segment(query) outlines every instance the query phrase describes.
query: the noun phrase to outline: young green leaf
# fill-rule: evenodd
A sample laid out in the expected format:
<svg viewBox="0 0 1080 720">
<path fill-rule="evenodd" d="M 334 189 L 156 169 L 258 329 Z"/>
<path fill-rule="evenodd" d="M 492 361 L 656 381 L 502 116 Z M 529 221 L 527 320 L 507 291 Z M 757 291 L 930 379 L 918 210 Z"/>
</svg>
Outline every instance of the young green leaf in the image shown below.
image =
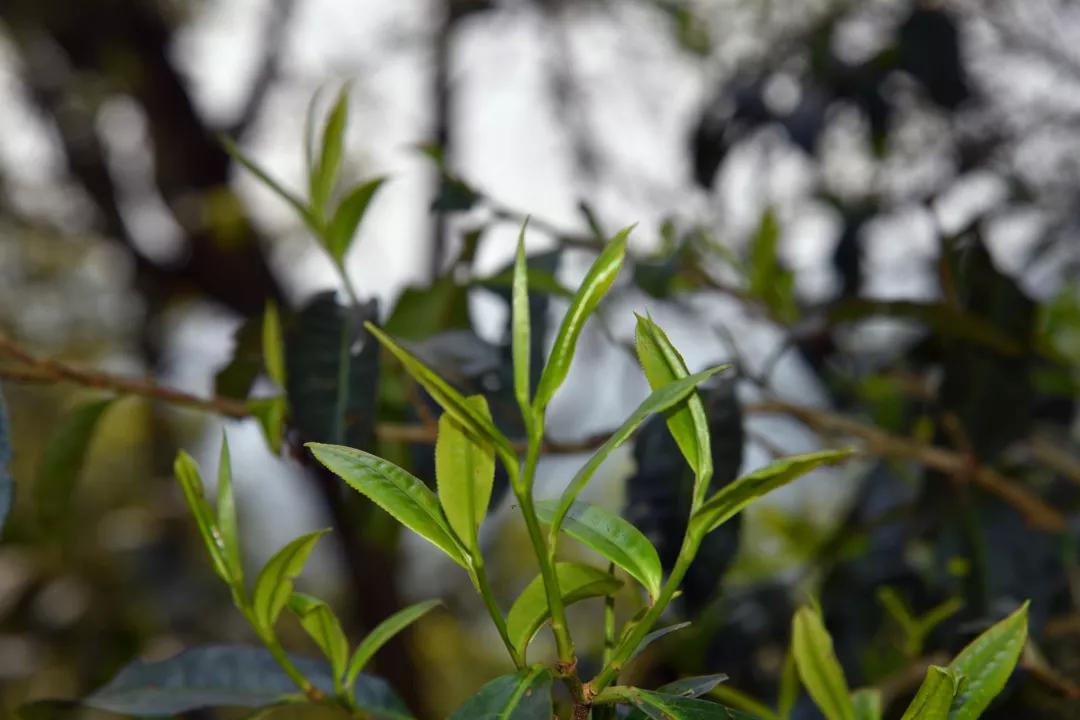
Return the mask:
<svg viewBox="0 0 1080 720">
<path fill-rule="evenodd" d="M 287 400 L 285 395 L 278 395 L 273 397 L 248 399 L 245 404 L 248 411 L 258 422 L 265 439 L 274 454 L 280 454 L 283 443 L 284 423 L 287 410 Z"/>
<path fill-rule="evenodd" d="M 302 570 L 317 541 L 329 531 L 324 529 L 296 538 L 278 551 L 266 564 L 257 577 L 252 598 L 252 609 L 255 620 L 261 630 L 270 631 L 293 592 L 293 580 Z"/>
<path fill-rule="evenodd" d="M 882 696 L 879 690 L 872 688 L 863 688 L 853 692 L 851 696 L 851 701 L 856 720 L 881 720 L 883 711 L 882 706 Z"/>
<path fill-rule="evenodd" d="M 265 185 L 269 189 L 277 195 L 293 208 L 308 227 L 314 229 L 318 228 L 318 223 L 307 207 L 306 203 L 296 195 L 286 189 L 275 180 L 257 164 L 243 153 L 233 140 L 225 136 L 221 136 L 220 140 L 224 150 Z"/>
<path fill-rule="evenodd" d="M 512 297 L 512 352 L 515 396 L 524 418 L 529 418 L 531 413 L 531 380 L 530 376 L 531 326 L 528 292 L 529 293 L 528 269 L 525 248 L 525 234 L 528 223 L 527 218 L 520 231 L 513 272 Z"/>
<path fill-rule="evenodd" d="M 442 550 L 453 560 L 464 567 L 468 566 L 463 548 L 459 544 L 433 492 L 421 481 L 396 465 L 363 451 L 336 445 L 309 443 L 308 447 L 321 463 L 404 525 Z"/>
<path fill-rule="evenodd" d="M 310 172 L 309 179 L 311 205 L 320 221 L 324 216 L 325 210 L 337 180 L 343 152 L 343 135 L 347 123 L 348 105 L 348 85 L 341 91 L 326 121 L 323 132 L 320 158 Z"/>
<path fill-rule="evenodd" d="M 344 676 L 348 653 L 348 643 L 338 619 L 330 607 L 323 601 L 308 595 L 293 592 L 288 601 L 288 607 L 297 617 L 302 627 L 322 651 L 330 663 L 335 682 L 340 681 Z M 352 683 L 347 684 L 351 687 Z"/>
<path fill-rule="evenodd" d="M 556 391 L 566 378 L 576 349 L 577 342 L 588 316 L 593 312 L 616 278 L 625 254 L 627 239 L 633 225 L 618 233 L 598 257 L 587 274 L 574 298 L 557 334 L 552 350 L 539 382 L 533 404 L 539 414 L 545 409 Z"/>
<path fill-rule="evenodd" d="M 851 455 L 851 449 L 832 451 L 821 451 L 782 459 L 740 478 L 719 490 L 702 505 L 691 519 L 692 530 L 703 536 L 718 527 L 758 498 L 784 485 L 821 466 L 839 462 Z"/>
<path fill-rule="evenodd" d="M 74 409 L 55 429 L 48 440 L 37 476 L 35 487 L 39 518 L 43 526 L 50 529 L 56 528 L 68 513 L 73 493 L 95 433 L 102 417 L 115 398 L 105 398 L 85 403 Z"/>
<path fill-rule="evenodd" d="M 214 519 L 214 514 L 204 495 L 203 485 L 198 466 L 192 457 L 182 450 L 178 455 L 174 464 L 175 475 L 180 484 L 187 504 L 193 515 L 202 538 L 210 556 L 214 570 L 226 583 L 233 584 L 225 543 Z"/>
<path fill-rule="evenodd" d="M 952 703 L 960 684 L 960 678 L 949 669 L 938 666 L 930 666 L 925 678 L 914 698 L 900 720 L 948 720 Z"/>
<path fill-rule="evenodd" d="M 680 379 L 652 392 L 614 433 L 595 452 L 569 483 L 560 498 L 558 507 L 551 520 L 551 539 L 553 543 L 566 515 L 577 496 L 583 489 L 604 460 L 634 433 L 641 424 L 652 414 L 665 411 L 678 403 L 695 390 L 696 386 L 729 366 L 719 366 Z"/>
<path fill-rule="evenodd" d="M 491 419 L 479 413 L 468 404 L 464 397 L 411 353 L 399 345 L 379 328 L 372 323 L 366 321 L 365 326 L 402 364 L 409 373 L 433 398 L 441 407 L 470 432 L 477 436 L 491 441 L 499 455 L 508 466 L 516 465 L 516 454 L 513 447 L 503 433 L 497 429 Z"/>
<path fill-rule="evenodd" d="M 615 514 L 602 508 L 575 501 L 566 514 L 562 529 L 566 534 L 594 550 L 626 571 L 643 585 L 653 600 L 659 596 L 662 573 L 662 567 L 657 551 L 645 535 L 632 524 Z M 558 501 L 550 500 L 536 503 L 536 510 L 541 521 L 550 524 L 558 507 Z"/>
<path fill-rule="evenodd" d="M 798 698 L 800 686 L 797 668 L 793 652 L 788 650 L 782 670 L 777 705 L 777 714 L 781 720 L 789 720 Z"/>
<path fill-rule="evenodd" d="M 550 720 L 554 716 L 551 695 L 552 674 L 547 668 L 538 665 L 524 669 L 513 675 L 502 676 L 487 683 L 450 716 L 449 720 Z"/>
<path fill-rule="evenodd" d="M 669 430 L 695 475 L 693 499 L 695 507 L 703 501 L 712 475 L 712 456 L 707 418 L 700 395 L 692 393 L 683 404 L 668 411 L 667 422 Z M 636 345 L 638 357 L 650 385 L 654 390 L 690 374 L 685 362 L 662 329 L 650 319 L 638 316 L 636 331 Z"/>
<path fill-rule="evenodd" d="M 436 607 L 442 603 L 438 600 L 429 600 L 412 605 L 395 613 L 375 627 L 363 640 L 357 648 L 349 662 L 346 678 L 346 684 L 351 687 L 362 670 L 379 649 L 400 632 Z"/>
<path fill-rule="evenodd" d="M 550 616 L 543 579 L 539 574 L 521 593 L 507 615 L 507 630 L 512 643 L 519 655 L 523 656 L 531 640 Z M 559 562 L 555 567 L 564 606 L 588 598 L 608 595 L 618 590 L 622 583 L 607 573 L 589 566 L 570 562 Z"/>
<path fill-rule="evenodd" d="M 351 189 L 340 202 L 329 223 L 325 235 L 326 249 L 337 264 L 344 267 L 345 258 L 372 199 L 385 182 L 385 178 L 378 177 L 358 185 Z"/>
<path fill-rule="evenodd" d="M 232 476 L 230 453 L 227 438 L 223 433 L 220 452 L 217 493 L 217 525 L 223 546 L 224 559 L 228 567 L 233 587 L 239 589 L 243 587 L 243 568 L 241 558 Z"/>
<path fill-rule="evenodd" d="M 438 496 L 448 521 L 457 536 L 470 551 L 476 551 L 479 528 L 486 514 L 492 491 L 495 468 L 494 450 L 489 442 L 478 439 L 466 430 L 447 412 L 439 418 L 435 455 Z M 484 396 L 470 396 L 466 401 L 478 413 L 490 419 L 490 412 Z"/>
<path fill-rule="evenodd" d="M 949 670 L 965 679 L 953 700 L 948 720 L 972 720 L 978 718 L 1007 682 L 1015 667 L 1026 641 L 1029 602 L 1025 602 L 1019 609 L 981 634 L 958 654 L 949 665 Z"/>
<path fill-rule="evenodd" d="M 808 607 L 802 607 L 795 613 L 792 626 L 792 649 L 800 678 L 815 703 L 828 720 L 857 720 L 843 671 L 834 652 L 832 641 L 817 611 Z"/>
<path fill-rule="evenodd" d="M 269 376 L 281 389 L 286 387 L 285 357 L 283 335 L 280 317 L 276 303 L 270 300 L 266 306 L 263 317 L 262 336 L 262 346 L 264 361 Z"/>
</svg>

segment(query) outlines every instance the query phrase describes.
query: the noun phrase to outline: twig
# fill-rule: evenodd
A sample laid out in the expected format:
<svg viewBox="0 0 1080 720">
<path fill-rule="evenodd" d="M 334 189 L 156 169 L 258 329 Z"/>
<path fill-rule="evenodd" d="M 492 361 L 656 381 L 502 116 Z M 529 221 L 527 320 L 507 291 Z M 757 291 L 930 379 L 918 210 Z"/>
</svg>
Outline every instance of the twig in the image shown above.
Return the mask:
<svg viewBox="0 0 1080 720">
<path fill-rule="evenodd" d="M 859 438 L 877 455 L 914 460 L 925 466 L 953 476 L 963 476 L 969 473 L 972 482 L 1012 506 L 1025 517 L 1032 526 L 1045 531 L 1055 533 L 1064 531 L 1066 524 L 1064 516 L 1035 495 L 989 467 L 980 465 L 972 468 L 969 455 L 921 443 L 829 411 L 778 401 L 767 401 L 750 405 L 745 409 L 748 413 L 789 415 L 819 432 L 841 434 Z"/>
<path fill-rule="evenodd" d="M 777 400 L 752 403 L 743 409 L 749 414 L 777 414 L 792 417 L 822 434 L 846 435 L 863 441 L 871 452 L 886 457 L 907 459 L 955 477 L 969 477 L 971 482 L 1014 507 L 1034 527 L 1049 532 L 1062 532 L 1067 525 L 1064 516 L 1032 493 L 993 469 L 982 465 L 973 466 L 970 455 L 922 443 L 830 411 Z M 162 386 L 149 379 L 136 379 L 75 367 L 53 359 L 38 358 L 7 338 L 0 336 L 0 357 L 5 355 L 16 361 L 16 366 L 0 366 L 0 378 L 19 382 L 42 383 L 70 382 L 78 385 L 159 400 L 179 406 L 202 410 L 237 419 L 249 417 L 250 413 L 242 401 L 221 397 L 202 397 Z M 383 422 L 376 425 L 376 435 L 380 440 L 432 445 L 436 438 L 435 428 L 427 424 L 400 424 Z M 541 452 L 552 454 L 570 454 L 587 452 L 601 445 L 610 433 L 600 433 L 575 441 L 545 441 Z M 515 449 L 524 450 L 524 444 Z"/>
</svg>

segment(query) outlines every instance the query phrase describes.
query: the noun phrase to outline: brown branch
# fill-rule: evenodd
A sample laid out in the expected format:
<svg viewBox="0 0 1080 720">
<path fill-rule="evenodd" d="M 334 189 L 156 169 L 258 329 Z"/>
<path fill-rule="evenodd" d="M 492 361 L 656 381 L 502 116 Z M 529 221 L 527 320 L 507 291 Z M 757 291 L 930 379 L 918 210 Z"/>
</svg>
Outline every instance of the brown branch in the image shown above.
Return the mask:
<svg viewBox="0 0 1080 720">
<path fill-rule="evenodd" d="M 969 455 L 921 443 L 830 411 L 779 401 L 767 401 L 748 406 L 745 410 L 749 413 L 788 415 L 821 433 L 847 435 L 862 440 L 870 451 L 881 456 L 913 460 L 925 466 L 953 476 L 970 478 L 973 483 L 1014 507 L 1034 527 L 1049 532 L 1062 532 L 1067 525 L 1064 516 L 1032 493 L 991 468 L 980 465 L 972 468 Z"/>
<path fill-rule="evenodd" d="M 993 469 L 982 465 L 972 466 L 970 455 L 921 443 L 834 412 L 777 400 L 749 404 L 744 410 L 751 414 L 776 414 L 790 416 L 822 434 L 842 435 L 860 439 L 870 452 L 885 457 L 911 460 L 954 477 L 969 478 L 971 482 L 1012 506 L 1034 527 L 1049 532 L 1062 532 L 1066 525 L 1065 517 L 1034 494 Z M 136 379 L 75 367 L 56 360 L 38 358 L 11 340 L 0 336 L 0 356 L 6 355 L 16 362 L 15 366 L 0 366 L 0 379 L 42 383 L 69 382 L 83 386 L 155 399 L 175 405 L 212 412 L 231 418 L 244 418 L 251 415 L 243 402 L 225 397 L 201 397 L 162 386 L 149 379 Z M 384 423 L 376 424 L 376 435 L 379 440 L 420 444 L 434 444 L 437 430 L 429 424 Z M 587 452 L 601 445 L 610 433 L 599 433 L 576 441 L 548 441 L 542 449 L 549 454 L 569 454 Z"/>
</svg>

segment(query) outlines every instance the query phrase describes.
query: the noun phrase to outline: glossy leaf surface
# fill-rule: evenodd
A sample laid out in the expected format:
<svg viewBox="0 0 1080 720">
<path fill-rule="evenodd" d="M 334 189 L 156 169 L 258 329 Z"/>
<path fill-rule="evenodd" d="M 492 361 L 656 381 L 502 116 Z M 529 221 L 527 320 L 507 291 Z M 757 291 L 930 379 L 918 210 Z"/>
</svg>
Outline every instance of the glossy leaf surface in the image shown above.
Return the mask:
<svg viewBox="0 0 1080 720">
<path fill-rule="evenodd" d="M 630 523 L 619 516 L 601 507 L 575 502 L 567 512 L 561 529 L 568 535 L 592 549 L 624 570 L 641 583 L 652 598 L 659 597 L 662 570 L 658 553 L 646 536 Z M 536 503 L 536 509 L 541 521 L 549 525 L 558 509 L 558 501 L 550 500 Z"/>
<path fill-rule="evenodd" d="M 490 443 L 470 433 L 447 412 L 439 418 L 435 456 L 438 497 L 450 526 L 469 550 L 476 548 L 479 528 L 486 515 L 492 492 L 495 470 L 494 450 Z M 465 400 L 478 413 L 490 419 L 487 401 L 481 396 L 471 396 Z"/>
<path fill-rule="evenodd" d="M 959 686 L 959 677 L 952 671 L 947 668 L 932 665 L 928 670 L 925 678 L 914 698 L 900 720 L 948 720 L 954 696 Z"/>
<path fill-rule="evenodd" d="M 960 652 L 949 665 L 949 670 L 963 677 L 964 681 L 954 698 L 949 716 L 950 720 L 973 720 L 979 717 L 1005 685 L 1015 668 L 1027 639 L 1028 602 L 1016 611 L 984 632 Z"/>
<path fill-rule="evenodd" d="M 512 675 L 502 676 L 485 684 L 480 690 L 451 715 L 449 720 L 551 720 L 553 716 L 551 693 L 552 676 L 549 670 L 541 666 L 532 666 Z"/>
<path fill-rule="evenodd" d="M 396 465 L 364 451 L 341 446 L 309 443 L 308 447 L 319 461 L 356 490 L 375 503 L 404 525 L 444 551 L 450 558 L 463 566 L 467 566 L 462 550 L 454 536 L 436 496 L 422 481 Z"/>
</svg>

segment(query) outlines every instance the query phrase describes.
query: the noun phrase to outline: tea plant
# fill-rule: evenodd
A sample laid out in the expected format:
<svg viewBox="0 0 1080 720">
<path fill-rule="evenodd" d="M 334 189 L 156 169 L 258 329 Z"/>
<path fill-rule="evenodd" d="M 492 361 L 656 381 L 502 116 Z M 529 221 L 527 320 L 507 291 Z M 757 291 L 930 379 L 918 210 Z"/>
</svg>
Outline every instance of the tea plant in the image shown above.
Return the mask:
<svg viewBox="0 0 1080 720">
<path fill-rule="evenodd" d="M 650 643 L 686 624 L 658 627 L 706 537 L 760 497 L 817 468 L 845 460 L 850 450 L 826 450 L 779 460 L 709 493 L 713 471 L 710 433 L 698 386 L 727 368 L 721 365 L 693 374 L 664 331 L 648 316 L 637 317 L 635 350 L 651 392 L 569 480 L 559 498 L 539 498 L 535 491 L 537 465 L 545 446 L 547 409 L 569 374 L 582 328 L 618 276 L 632 227 L 620 231 L 606 244 L 571 300 L 545 364 L 534 374 L 525 227 L 521 228 L 513 267 L 511 301 L 513 388 L 524 429 L 524 442 L 518 445 L 496 425 L 484 396 L 465 396 L 376 324 L 365 322 L 367 343 L 379 342 L 442 409 L 435 446 L 435 490 L 400 466 L 366 451 L 335 443 L 309 442 L 310 454 L 347 484 L 445 554 L 466 573 L 499 634 L 512 672 L 489 681 L 450 717 L 455 720 L 550 720 L 557 712 L 555 685 L 561 683 L 570 699 L 569 718 L 747 719 L 759 715 L 704 699 L 725 677 L 719 674 L 689 678 L 652 690 L 617 684 L 622 670 Z M 163 662 L 133 664 L 85 701 L 93 707 L 141 716 L 167 715 L 212 706 L 272 707 L 284 703 L 307 703 L 337 708 L 359 718 L 409 719 L 411 712 L 384 681 L 362 672 L 380 648 L 396 634 L 434 608 L 439 601 L 422 602 L 391 615 L 352 648 L 334 611 L 323 601 L 295 590 L 295 581 L 324 530 L 299 537 L 281 548 L 248 584 L 241 560 L 228 445 L 223 442 L 214 507 L 204 496 L 199 468 L 187 453 L 176 458 L 175 473 L 217 575 L 227 584 L 235 604 L 263 647 L 217 646 L 193 649 Z M 654 414 L 660 414 L 694 478 L 689 515 L 679 554 L 665 579 L 657 550 L 640 530 L 618 515 L 578 499 L 602 463 Z M 946 668 L 932 668 L 904 718 L 911 720 L 965 720 L 977 717 L 1004 684 L 1017 660 L 1026 636 L 1026 606 L 976 640 Z M 233 148 L 239 160 L 293 206 L 333 261 L 354 303 L 359 304 L 344 272 L 345 253 L 381 180 L 356 185 L 332 211 L 328 208 L 341 161 L 346 99 L 342 93 L 326 124 L 318 160 L 309 152 L 309 199 L 297 198 Z M 871 689 L 850 693 L 819 614 L 808 608 L 795 614 L 791 652 L 798 677 L 829 720 L 869 720 L 882 717 L 880 697 Z M 504 468 L 537 565 L 537 575 L 506 612 L 498 603 L 478 537 L 492 497 L 497 462 Z M 567 606 L 589 598 L 603 598 L 604 643 L 598 673 L 586 678 L 579 669 L 579 643 L 567 619 Z M 284 612 L 292 613 L 326 658 L 320 662 L 292 657 L 283 648 L 275 628 Z M 286 383 L 278 318 L 272 308 L 266 315 L 263 335 L 266 370 L 279 387 Z M 281 396 L 250 402 L 273 447 L 278 447 L 287 400 Z M 557 659 L 551 666 L 529 662 L 529 645 L 546 624 L 554 637 Z M 587 547 L 606 561 L 601 567 L 561 559 L 560 545 L 567 537 Z M 615 594 L 627 581 L 639 587 L 629 621 L 617 628 Z M 798 682 L 792 672 L 777 717 L 788 717 Z"/>
</svg>

